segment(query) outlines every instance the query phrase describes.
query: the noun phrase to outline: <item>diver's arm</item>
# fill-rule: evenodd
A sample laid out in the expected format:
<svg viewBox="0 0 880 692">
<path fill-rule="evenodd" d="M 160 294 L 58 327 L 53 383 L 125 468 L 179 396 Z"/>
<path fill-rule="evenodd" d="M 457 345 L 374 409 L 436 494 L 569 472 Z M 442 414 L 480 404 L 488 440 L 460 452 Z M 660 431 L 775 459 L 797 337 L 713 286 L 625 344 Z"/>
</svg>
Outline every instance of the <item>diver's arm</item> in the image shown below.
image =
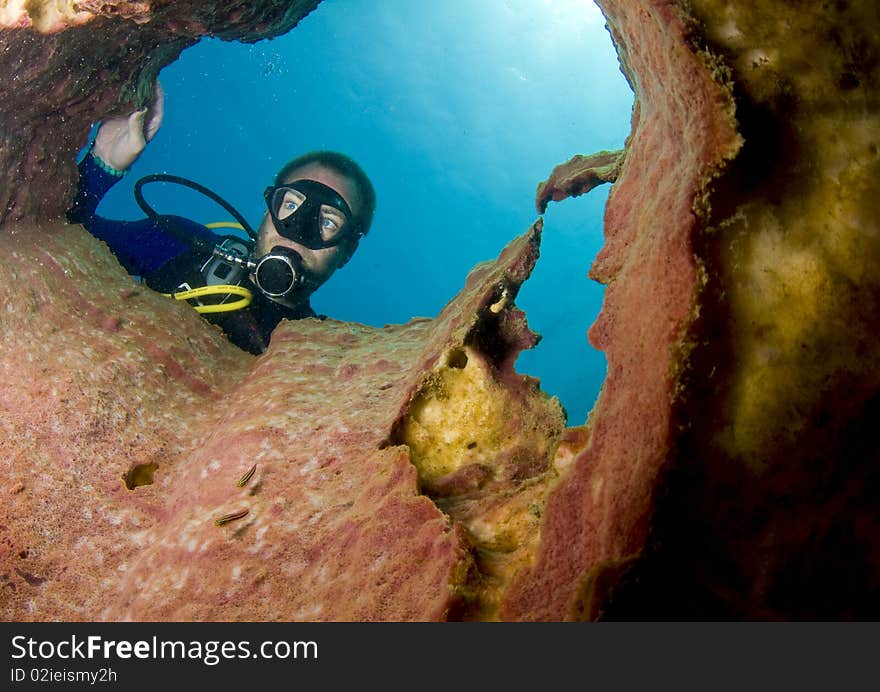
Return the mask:
<svg viewBox="0 0 880 692">
<path fill-rule="evenodd" d="M 170 233 L 154 219 L 144 219 L 137 221 L 116 221 L 93 216 L 91 224 L 86 227 L 95 237 L 107 243 L 113 253 L 128 272 L 135 275 L 142 276 L 152 273 L 193 248 L 194 243 L 185 243 L 179 236 Z M 202 239 L 215 240 L 215 236 L 201 224 L 182 217 L 168 216 L 163 218 L 172 223 L 184 234 L 188 233 L 193 240 Z"/>
<path fill-rule="evenodd" d="M 187 245 L 171 234 L 152 218 L 135 221 L 122 221 L 105 218 L 96 214 L 97 206 L 108 190 L 122 178 L 122 173 L 114 171 L 100 161 L 90 149 L 79 165 L 80 178 L 74 203 L 67 213 L 69 223 L 81 223 L 93 235 L 107 244 L 128 272 L 139 275 L 153 271 L 188 249 Z M 181 218 L 179 225 L 196 227 L 192 230 L 197 238 L 207 231 L 202 225 Z"/>
<path fill-rule="evenodd" d="M 144 219 L 136 221 L 122 221 L 105 218 L 96 214 L 96 208 L 107 191 L 122 178 L 122 174 L 108 169 L 90 150 L 79 164 L 80 177 L 75 202 L 67 214 L 69 223 L 82 223 L 92 235 L 105 242 L 123 266 L 129 273 L 143 276 L 157 270 L 190 249 L 196 241 L 214 242 L 215 237 L 211 231 L 201 224 L 182 217 L 172 216 L 163 217 L 167 223 L 178 230 L 178 234 L 171 233 L 155 219 Z M 194 242 L 184 242 L 187 238 Z"/>
<path fill-rule="evenodd" d="M 85 156 L 78 166 L 80 175 L 78 187 L 74 202 L 67 214 L 68 222 L 81 223 L 91 230 L 91 223 L 95 217 L 97 206 L 108 190 L 121 179 L 159 129 L 164 115 L 164 94 L 158 81 L 154 84 L 153 99 L 148 107 L 131 113 L 127 116 L 112 116 L 103 120 Z"/>
<path fill-rule="evenodd" d="M 123 176 L 124 172 L 113 169 L 102 162 L 94 153 L 93 147 L 92 146 L 78 165 L 79 179 L 76 193 L 73 204 L 67 212 L 67 220 L 71 223 L 80 223 L 90 230 L 92 221 L 96 218 L 96 210 L 99 203 L 104 196 Z"/>
<path fill-rule="evenodd" d="M 132 112 L 128 116 L 107 118 L 102 123 L 95 137 L 93 149 L 96 156 L 112 169 L 121 172 L 128 170 L 160 128 L 164 113 L 164 94 L 158 81 L 154 84 L 152 100 L 148 107 Z"/>
<path fill-rule="evenodd" d="M 132 221 L 111 220 L 97 215 L 96 210 L 104 195 L 121 179 L 155 134 L 161 124 L 164 108 L 164 95 L 157 81 L 154 90 L 154 98 L 149 108 L 136 111 L 125 117 L 112 117 L 103 121 L 89 150 L 78 165 L 79 181 L 73 204 L 67 213 L 68 222 L 82 224 L 95 236 L 106 243 L 128 272 L 142 276 L 155 271 L 192 248 L 195 241 L 213 242 L 215 236 L 202 225 L 181 217 L 163 217 L 164 225 L 155 219 Z M 177 233 L 167 230 L 172 223 Z"/>
</svg>

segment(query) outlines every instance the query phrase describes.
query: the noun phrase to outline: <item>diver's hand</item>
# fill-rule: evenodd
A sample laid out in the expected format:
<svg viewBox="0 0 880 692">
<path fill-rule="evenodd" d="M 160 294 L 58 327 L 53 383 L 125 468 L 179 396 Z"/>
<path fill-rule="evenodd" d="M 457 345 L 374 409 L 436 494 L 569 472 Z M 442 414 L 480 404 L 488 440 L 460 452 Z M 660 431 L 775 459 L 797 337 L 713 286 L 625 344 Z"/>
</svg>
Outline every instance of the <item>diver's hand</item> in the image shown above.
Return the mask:
<svg viewBox="0 0 880 692">
<path fill-rule="evenodd" d="M 105 164 L 120 172 L 127 170 L 142 152 L 148 142 L 153 138 L 160 127 L 164 111 L 164 94 L 157 80 L 154 89 L 154 97 L 149 107 L 132 113 L 128 116 L 119 116 L 106 119 L 100 126 L 94 142 L 93 153 Z"/>
</svg>

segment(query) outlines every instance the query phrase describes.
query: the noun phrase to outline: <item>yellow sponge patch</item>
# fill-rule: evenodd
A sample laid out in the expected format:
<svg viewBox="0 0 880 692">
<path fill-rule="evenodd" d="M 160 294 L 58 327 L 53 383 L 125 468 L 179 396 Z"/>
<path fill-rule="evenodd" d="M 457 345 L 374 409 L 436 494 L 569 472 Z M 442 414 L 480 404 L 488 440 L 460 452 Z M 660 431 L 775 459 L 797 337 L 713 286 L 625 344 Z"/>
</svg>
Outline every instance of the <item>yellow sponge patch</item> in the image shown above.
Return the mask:
<svg viewBox="0 0 880 692">
<path fill-rule="evenodd" d="M 515 476 L 519 470 L 532 466 L 545 468 L 550 448 L 564 427 L 564 417 L 557 399 L 551 399 L 525 377 L 515 383 L 498 381 L 492 367 L 471 347 L 461 347 L 447 354 L 442 365 L 431 374 L 412 403 L 403 424 L 402 442 L 409 446 L 412 461 L 417 468 L 422 482 L 430 483 L 470 465 L 484 465 L 494 476 L 501 470 L 505 476 Z"/>
</svg>

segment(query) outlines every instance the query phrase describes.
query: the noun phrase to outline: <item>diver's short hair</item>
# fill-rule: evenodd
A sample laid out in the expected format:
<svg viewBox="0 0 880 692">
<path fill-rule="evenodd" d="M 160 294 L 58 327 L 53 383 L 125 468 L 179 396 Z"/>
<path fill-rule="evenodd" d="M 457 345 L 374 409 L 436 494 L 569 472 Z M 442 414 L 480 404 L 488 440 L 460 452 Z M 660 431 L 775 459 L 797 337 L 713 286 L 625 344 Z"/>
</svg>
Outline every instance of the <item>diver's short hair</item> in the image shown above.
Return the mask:
<svg viewBox="0 0 880 692">
<path fill-rule="evenodd" d="M 292 172 L 298 169 L 314 163 L 322 165 L 349 179 L 355 184 L 361 203 L 361 209 L 354 219 L 360 226 L 362 232 L 365 236 L 371 224 L 375 208 L 375 191 L 371 182 L 361 167 L 352 159 L 344 154 L 333 151 L 311 151 L 295 158 L 285 164 L 276 176 L 275 185 L 283 185 Z"/>
</svg>

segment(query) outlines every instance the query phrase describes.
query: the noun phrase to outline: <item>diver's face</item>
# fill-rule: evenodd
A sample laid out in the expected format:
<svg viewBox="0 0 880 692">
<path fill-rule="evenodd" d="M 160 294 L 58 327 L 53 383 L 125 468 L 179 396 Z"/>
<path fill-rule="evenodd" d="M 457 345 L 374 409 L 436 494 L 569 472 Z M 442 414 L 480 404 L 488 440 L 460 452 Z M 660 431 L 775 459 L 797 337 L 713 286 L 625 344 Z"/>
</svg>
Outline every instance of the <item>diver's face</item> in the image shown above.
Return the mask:
<svg viewBox="0 0 880 692">
<path fill-rule="evenodd" d="M 291 239 L 285 238 L 278 233 L 269 213 L 267 211 L 260 226 L 255 251 L 257 257 L 262 256 L 278 246 L 289 248 L 297 252 L 302 258 L 303 265 L 316 283 L 320 284 L 326 281 L 345 260 L 348 246 L 345 241 L 337 246 L 320 249 L 311 249 Z M 317 163 L 312 163 L 293 171 L 284 182 L 291 183 L 300 180 L 314 180 L 335 190 L 345 200 L 355 217 L 360 213 L 360 202 L 355 185 L 347 178 Z M 345 217 L 340 211 L 327 205 L 321 207 L 322 218 L 326 224 L 345 223 Z M 293 300 L 280 300 L 279 302 L 298 302 L 307 296 L 300 295 Z"/>
</svg>

